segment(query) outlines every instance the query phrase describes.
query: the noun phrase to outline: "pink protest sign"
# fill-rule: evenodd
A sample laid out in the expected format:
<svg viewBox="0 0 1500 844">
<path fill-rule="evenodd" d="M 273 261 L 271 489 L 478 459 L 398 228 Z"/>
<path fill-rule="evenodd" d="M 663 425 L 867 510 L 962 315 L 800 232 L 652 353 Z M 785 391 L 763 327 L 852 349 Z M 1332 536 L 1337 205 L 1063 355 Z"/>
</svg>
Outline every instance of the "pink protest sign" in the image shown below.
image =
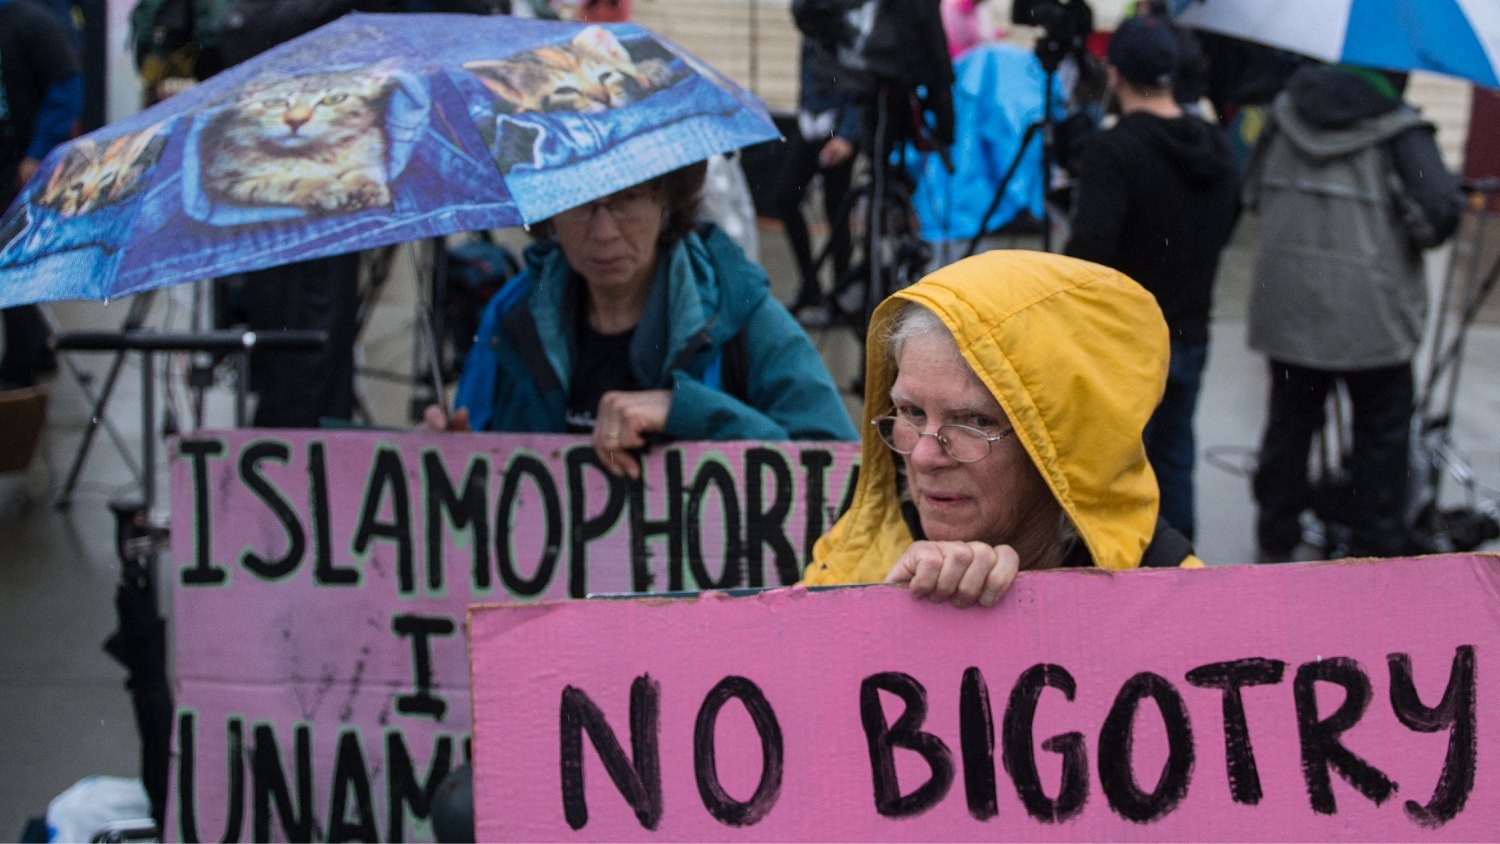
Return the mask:
<svg viewBox="0 0 1500 844">
<path fill-rule="evenodd" d="M 173 450 L 173 673 L 177 708 L 168 833 L 181 840 L 419 839 L 431 835 L 427 820 L 433 791 L 446 772 L 464 760 L 470 721 L 464 617 L 470 603 L 794 583 L 810 544 L 842 510 L 854 482 L 858 444 L 800 443 L 679 444 L 650 452 L 641 484 L 613 480 L 601 469 L 586 439 L 568 436 L 251 430 L 203 433 L 180 439 Z"/>
<path fill-rule="evenodd" d="M 913 600 L 899 587 L 773 590 L 747 597 L 619 600 L 473 608 L 470 615 L 477 831 L 480 840 L 1491 840 L 1500 826 L 1500 740 L 1488 726 L 1500 722 L 1493 675 L 1500 638 L 1500 557 L 1475 555 L 1265 567 L 1023 574 L 998 608 L 961 610 Z"/>
</svg>

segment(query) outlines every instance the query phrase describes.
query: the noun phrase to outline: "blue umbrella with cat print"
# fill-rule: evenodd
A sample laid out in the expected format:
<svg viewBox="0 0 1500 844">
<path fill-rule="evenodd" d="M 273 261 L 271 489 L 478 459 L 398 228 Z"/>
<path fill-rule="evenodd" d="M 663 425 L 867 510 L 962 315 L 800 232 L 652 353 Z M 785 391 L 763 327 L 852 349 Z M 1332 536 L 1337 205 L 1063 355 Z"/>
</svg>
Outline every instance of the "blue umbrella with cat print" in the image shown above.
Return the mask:
<svg viewBox="0 0 1500 844">
<path fill-rule="evenodd" d="M 664 38 L 632 24 L 590 25 L 499 16 L 352 14 L 249 60 L 140 113 L 58 147 L 0 220 L 0 306 L 72 298 L 108 299 L 159 287 L 456 232 L 524 225 L 715 154 L 779 136 L 760 100 Z"/>
</svg>

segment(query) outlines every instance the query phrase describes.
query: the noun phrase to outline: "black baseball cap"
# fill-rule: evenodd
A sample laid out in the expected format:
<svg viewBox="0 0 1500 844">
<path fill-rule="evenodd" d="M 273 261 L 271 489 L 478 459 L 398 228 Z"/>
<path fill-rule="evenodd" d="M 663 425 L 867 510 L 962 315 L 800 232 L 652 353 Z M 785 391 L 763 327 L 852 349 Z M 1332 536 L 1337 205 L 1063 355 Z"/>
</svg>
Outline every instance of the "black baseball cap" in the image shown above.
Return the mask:
<svg viewBox="0 0 1500 844">
<path fill-rule="evenodd" d="M 1141 87 L 1161 87 L 1170 85 L 1178 67 L 1180 55 L 1177 39 L 1164 19 L 1154 16 L 1139 16 L 1125 19 L 1115 31 L 1109 42 L 1107 55 L 1109 63 L 1129 82 Z"/>
</svg>

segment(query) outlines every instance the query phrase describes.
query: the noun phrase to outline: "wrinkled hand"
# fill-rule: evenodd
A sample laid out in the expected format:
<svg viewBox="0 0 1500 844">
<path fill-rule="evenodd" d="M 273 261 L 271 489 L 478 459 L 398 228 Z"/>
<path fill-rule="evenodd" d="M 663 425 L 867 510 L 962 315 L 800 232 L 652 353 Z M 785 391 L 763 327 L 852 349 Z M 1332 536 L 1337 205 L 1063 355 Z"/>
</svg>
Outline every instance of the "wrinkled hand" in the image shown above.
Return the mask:
<svg viewBox="0 0 1500 844">
<path fill-rule="evenodd" d="M 838 166 L 848 160 L 855 153 L 856 148 L 849 140 L 836 136 L 829 139 L 819 151 L 818 160 L 820 167 L 826 169 Z"/>
<path fill-rule="evenodd" d="M 920 541 L 912 543 L 896 562 L 886 577 L 885 583 L 907 584 L 914 598 L 926 598 L 936 602 L 951 602 L 955 607 L 963 608 L 978 604 L 988 607 L 995 605 L 1010 586 L 1018 572 L 1019 562 L 1016 552 L 1008 545 L 993 546 L 980 542 L 940 541 Z"/>
<path fill-rule="evenodd" d="M 592 437 L 594 446 L 608 471 L 617 476 L 626 476 L 633 480 L 640 478 L 641 466 L 637 451 L 647 446 L 647 436 L 664 430 L 670 409 L 672 394 L 670 390 L 643 390 L 639 391 L 609 391 L 602 396 L 596 412 L 596 419 Z"/>
<path fill-rule="evenodd" d="M 467 408 L 459 408 L 450 415 L 445 413 L 439 405 L 433 404 L 424 408 L 423 421 L 425 426 L 428 430 L 440 432 L 467 432 L 471 430 Z"/>
</svg>

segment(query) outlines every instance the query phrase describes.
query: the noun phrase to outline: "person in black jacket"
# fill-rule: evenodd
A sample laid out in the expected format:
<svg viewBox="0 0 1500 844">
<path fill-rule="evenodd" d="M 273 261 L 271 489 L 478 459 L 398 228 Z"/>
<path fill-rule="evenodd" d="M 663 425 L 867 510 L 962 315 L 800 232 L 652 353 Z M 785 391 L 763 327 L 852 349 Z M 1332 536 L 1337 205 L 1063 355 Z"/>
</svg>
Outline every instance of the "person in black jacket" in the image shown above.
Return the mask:
<svg viewBox="0 0 1500 844">
<path fill-rule="evenodd" d="M 80 60 L 74 48 L 74 33 L 49 10 L 26 0 L 0 0 L 0 213 L 6 209 L 37 170 L 45 154 L 71 135 L 82 106 L 83 92 Z M 38 305 L 24 305 L 0 310 L 0 348 L 0 390 L 29 387 L 57 368 L 51 344 L 51 329 Z"/>
<path fill-rule="evenodd" d="M 842 209 L 851 181 L 862 125 L 858 95 L 838 83 L 843 71 L 834 52 L 814 38 L 802 36 L 797 131 L 790 134 L 783 160 L 782 181 L 776 194 L 776 209 L 797 264 L 799 283 L 797 296 L 786 304 L 789 310 L 807 324 L 826 324 L 829 315 L 823 309 L 823 290 L 819 281 L 806 219 L 802 212 L 805 193 L 814 176 L 821 174 L 822 206 L 830 224 L 830 251 L 836 283 L 846 277 L 851 255 L 851 241 L 848 227 L 834 217 Z"/>
<path fill-rule="evenodd" d="M 1238 184 L 1232 154 L 1219 131 L 1201 119 L 1187 115 L 1173 96 L 1173 77 L 1179 61 L 1178 43 L 1161 18 L 1136 16 L 1122 23 L 1108 45 L 1108 78 L 1122 113 L 1117 125 L 1093 137 L 1082 155 L 1070 237 L 1065 253 L 1121 270 L 1154 294 L 1165 316 L 1171 335 L 1171 360 L 1165 396 L 1144 432 L 1147 452 L 1161 488 L 1161 513 L 1172 526 L 1191 539 L 1195 532 L 1193 472 L 1195 461 L 1194 415 L 1208 348 L 1208 322 L 1219 258 L 1236 221 Z"/>
</svg>

